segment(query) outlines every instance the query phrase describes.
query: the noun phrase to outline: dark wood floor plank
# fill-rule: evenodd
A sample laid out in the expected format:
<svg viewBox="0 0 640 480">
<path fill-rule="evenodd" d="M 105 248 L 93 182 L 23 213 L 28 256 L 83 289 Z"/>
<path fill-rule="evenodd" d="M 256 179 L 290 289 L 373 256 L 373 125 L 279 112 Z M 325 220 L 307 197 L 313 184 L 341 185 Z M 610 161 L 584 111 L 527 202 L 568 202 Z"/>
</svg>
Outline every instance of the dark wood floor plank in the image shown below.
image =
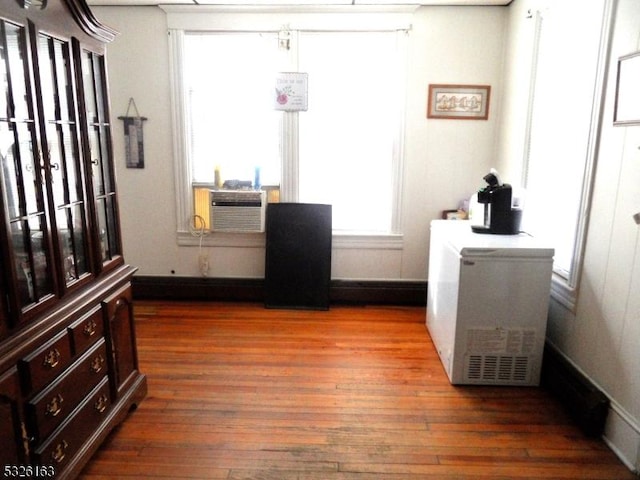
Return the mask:
<svg viewBox="0 0 640 480">
<path fill-rule="evenodd" d="M 415 307 L 333 307 L 328 311 L 270 310 L 254 304 L 165 302 L 139 302 L 136 307 L 140 368 L 148 377 L 149 395 L 110 436 L 81 474 L 84 480 L 115 479 L 344 480 L 450 480 L 567 479 L 630 480 L 635 478 L 601 441 L 587 438 L 572 424 L 562 407 L 543 389 L 527 387 L 454 387 L 448 382 L 424 324 L 424 309 Z"/>
</svg>

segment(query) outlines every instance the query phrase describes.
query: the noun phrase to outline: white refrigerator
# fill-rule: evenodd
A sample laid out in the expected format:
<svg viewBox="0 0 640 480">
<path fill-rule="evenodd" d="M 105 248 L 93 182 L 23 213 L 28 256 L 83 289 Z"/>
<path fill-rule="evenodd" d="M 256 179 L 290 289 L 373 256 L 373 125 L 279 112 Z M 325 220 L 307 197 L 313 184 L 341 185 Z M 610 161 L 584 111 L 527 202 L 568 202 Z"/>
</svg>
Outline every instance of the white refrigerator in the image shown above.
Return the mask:
<svg viewBox="0 0 640 480">
<path fill-rule="evenodd" d="M 432 222 L 429 257 L 427 315 L 426 325 L 451 384 L 511 385 L 532 386 L 539 384 L 546 329 L 554 250 L 526 234 L 510 235 L 476 234 L 472 232 L 469 221 L 437 220 Z"/>
</svg>

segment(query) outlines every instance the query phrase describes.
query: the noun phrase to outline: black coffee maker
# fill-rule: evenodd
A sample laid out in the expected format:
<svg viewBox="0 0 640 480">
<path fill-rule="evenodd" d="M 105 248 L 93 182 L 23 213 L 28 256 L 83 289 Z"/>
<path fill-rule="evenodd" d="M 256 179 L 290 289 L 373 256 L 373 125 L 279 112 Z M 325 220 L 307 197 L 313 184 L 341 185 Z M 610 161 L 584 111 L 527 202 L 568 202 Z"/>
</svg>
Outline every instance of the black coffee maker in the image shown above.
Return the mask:
<svg viewBox="0 0 640 480">
<path fill-rule="evenodd" d="M 472 225 L 472 231 L 476 233 L 513 235 L 519 233 L 522 214 L 522 210 L 518 208 L 513 208 L 512 204 L 513 194 L 511 185 L 502 183 L 497 172 L 492 169 L 490 173 L 482 177 L 488 185 L 478 191 L 477 196 L 478 202 L 484 205 L 484 225 Z"/>
</svg>

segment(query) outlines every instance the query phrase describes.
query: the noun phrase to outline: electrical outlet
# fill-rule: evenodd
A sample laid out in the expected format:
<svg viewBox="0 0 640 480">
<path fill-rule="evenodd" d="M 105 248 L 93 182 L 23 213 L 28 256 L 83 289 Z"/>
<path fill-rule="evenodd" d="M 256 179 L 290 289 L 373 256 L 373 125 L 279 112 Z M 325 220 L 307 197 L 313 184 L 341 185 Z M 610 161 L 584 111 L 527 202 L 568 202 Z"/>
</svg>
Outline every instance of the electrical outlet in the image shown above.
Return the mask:
<svg viewBox="0 0 640 480">
<path fill-rule="evenodd" d="M 198 258 L 198 263 L 200 272 L 202 276 L 208 276 L 210 264 L 209 266 L 209 260 L 208 255 L 200 255 Z"/>
</svg>

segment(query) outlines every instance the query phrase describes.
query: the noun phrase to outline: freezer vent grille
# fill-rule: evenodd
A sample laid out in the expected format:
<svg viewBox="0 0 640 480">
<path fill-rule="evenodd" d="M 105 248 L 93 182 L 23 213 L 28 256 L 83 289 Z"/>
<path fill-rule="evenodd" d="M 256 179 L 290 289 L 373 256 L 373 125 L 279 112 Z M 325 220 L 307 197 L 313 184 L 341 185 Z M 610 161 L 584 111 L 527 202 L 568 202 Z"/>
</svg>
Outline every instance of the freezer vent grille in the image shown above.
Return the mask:
<svg viewBox="0 0 640 480">
<path fill-rule="evenodd" d="M 501 383 L 527 383 L 529 376 L 530 356 L 490 355 L 470 355 L 467 362 L 466 377 L 466 381 L 479 381 Z"/>
</svg>

